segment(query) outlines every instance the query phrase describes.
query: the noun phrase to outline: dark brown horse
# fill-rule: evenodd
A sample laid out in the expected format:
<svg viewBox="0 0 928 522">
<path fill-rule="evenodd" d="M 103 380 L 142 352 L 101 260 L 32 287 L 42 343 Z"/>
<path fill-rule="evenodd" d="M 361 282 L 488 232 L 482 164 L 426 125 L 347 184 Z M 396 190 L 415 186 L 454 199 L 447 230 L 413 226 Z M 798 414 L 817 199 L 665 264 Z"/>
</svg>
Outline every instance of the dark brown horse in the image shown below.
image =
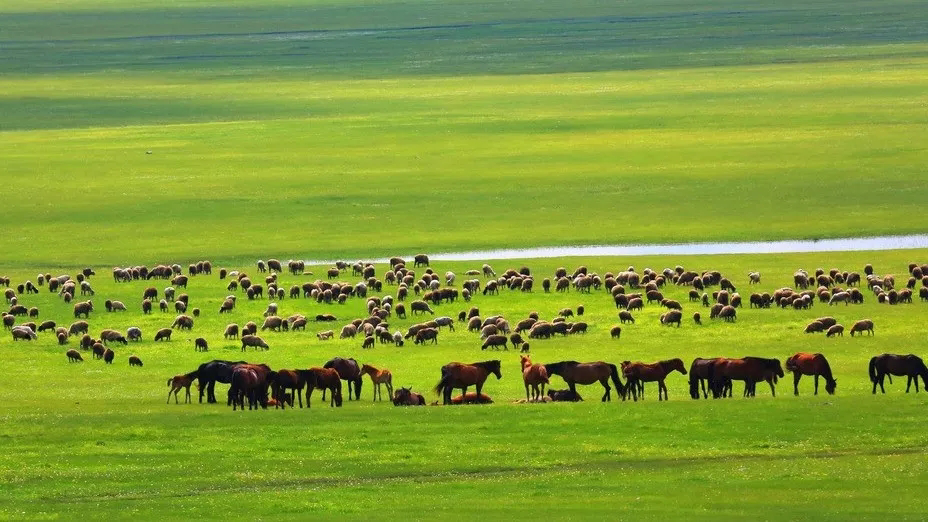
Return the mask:
<svg viewBox="0 0 928 522">
<path fill-rule="evenodd" d="M 689 373 L 690 396 L 694 399 L 699 399 L 700 395 L 700 387 L 701 387 L 703 399 L 708 397 L 706 385 L 707 381 L 711 390 L 712 384 L 709 373 L 712 365 L 721 358 L 713 358 L 709 359 L 701 358 L 697 358 L 692 362 Z M 730 388 L 730 380 L 728 386 Z"/>
<path fill-rule="evenodd" d="M 744 396 L 749 397 L 755 396 L 755 386 L 757 382 L 766 381 L 770 386 L 772 394 L 775 398 L 775 385 L 778 379 L 784 376 L 783 370 L 779 360 L 756 357 L 745 357 L 741 359 L 721 359 L 713 363 L 710 369 L 710 379 L 715 397 L 724 396 L 726 383 L 726 379 L 745 381 L 745 389 Z"/>
<path fill-rule="evenodd" d="M 330 407 L 342 407 L 342 389 L 341 378 L 335 369 L 314 367 L 306 370 L 298 370 L 298 372 L 303 378 L 307 386 L 306 395 L 307 409 L 311 406 L 310 400 L 313 390 L 317 388 L 330 391 Z"/>
<path fill-rule="evenodd" d="M 234 411 L 238 408 L 244 409 L 244 399 L 248 398 L 248 409 L 258 409 L 259 406 L 266 409 L 268 399 L 267 395 L 268 377 L 271 372 L 267 366 L 261 365 L 244 364 L 236 366 L 232 371 L 231 386 L 229 392 Z"/>
<path fill-rule="evenodd" d="M 640 383 L 658 381 L 659 390 L 659 400 L 668 399 L 666 386 L 664 381 L 667 375 L 673 371 L 678 371 L 685 376 L 687 372 L 681 359 L 676 358 L 674 359 L 661 361 L 654 363 L 644 363 L 636 362 L 627 364 L 623 363 L 623 374 L 627 380 L 626 385 L 627 389 L 631 391 L 634 400 L 637 401 L 638 389 L 638 384 Z"/>
<path fill-rule="evenodd" d="M 420 394 L 411 391 L 411 388 L 398 388 L 394 394 L 392 401 L 395 406 L 418 406 L 427 404 L 425 398 Z"/>
<path fill-rule="evenodd" d="M 928 369 L 922 359 L 912 354 L 907 355 L 883 354 L 870 359 L 869 370 L 870 379 L 873 384 L 874 395 L 878 384 L 885 395 L 884 378 L 889 375 L 892 384 L 891 375 L 907 376 L 906 394 L 910 389 L 911 385 L 914 381 L 916 393 L 918 393 L 918 377 L 922 378 L 926 391 L 928 391 Z"/>
<path fill-rule="evenodd" d="M 823 376 L 826 382 L 825 389 L 828 394 L 834 394 L 836 387 L 836 381 L 833 377 L 830 366 L 826 358 L 820 353 L 797 353 L 787 359 L 785 363 L 786 370 L 792 372 L 794 376 L 794 395 L 799 395 L 798 384 L 802 375 L 810 375 L 814 376 L 814 394 L 817 395 L 819 386 L 819 376 Z"/>
<path fill-rule="evenodd" d="M 625 400 L 626 390 L 620 379 L 616 365 L 600 361 L 587 363 L 580 363 L 576 361 L 562 361 L 555 363 L 545 364 L 544 367 L 549 375 L 554 374 L 561 376 L 567 384 L 572 392 L 576 393 L 575 384 L 589 385 L 599 381 L 606 391 L 602 398 L 603 402 L 611 400 L 611 389 L 608 383 L 610 376 L 618 394 Z"/>
<path fill-rule="evenodd" d="M 454 362 L 441 366 L 441 378 L 433 390 L 443 396 L 443 404 L 452 404 L 452 389 L 460 388 L 464 395 L 469 386 L 476 385 L 476 391 L 479 396 L 484 383 L 490 374 L 494 374 L 499 379 L 501 378 L 500 359 L 491 361 L 479 362 L 468 364 Z"/>
<path fill-rule="evenodd" d="M 288 390 L 292 390 L 290 405 L 293 408 L 293 397 L 297 398 L 300 408 L 304 407 L 302 398 L 303 390 L 306 385 L 305 376 L 301 374 L 298 370 L 278 370 L 272 377 L 270 384 L 272 392 L 272 396 L 276 401 L 275 407 L 285 408 L 287 401 L 282 399 Z"/>
<path fill-rule="evenodd" d="M 362 384 L 362 375 L 360 366 L 354 358 L 347 358 L 335 357 L 324 364 L 323 368 L 333 369 L 337 371 L 341 379 L 348 382 L 348 395 L 349 401 L 352 400 L 352 390 L 354 390 L 354 396 L 356 400 L 360 400 Z M 323 389 L 323 400 L 325 400 L 325 389 Z"/>
</svg>

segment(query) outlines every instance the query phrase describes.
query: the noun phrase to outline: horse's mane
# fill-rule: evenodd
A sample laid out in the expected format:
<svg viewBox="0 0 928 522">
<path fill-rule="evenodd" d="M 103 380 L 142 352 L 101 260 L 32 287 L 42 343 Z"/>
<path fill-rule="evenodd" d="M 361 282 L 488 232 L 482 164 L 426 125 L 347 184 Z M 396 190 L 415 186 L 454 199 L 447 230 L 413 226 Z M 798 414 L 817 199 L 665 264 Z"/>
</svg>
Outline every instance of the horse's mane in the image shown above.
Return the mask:
<svg viewBox="0 0 928 522">
<path fill-rule="evenodd" d="M 486 369 L 495 368 L 499 368 L 501 364 L 501 360 L 488 360 L 490 361 L 476 362 L 472 363 L 469 365 L 480 367 Z"/>
<path fill-rule="evenodd" d="M 769 369 L 776 369 L 780 367 L 780 363 L 778 359 L 757 357 L 751 356 L 747 356 L 743 358 L 746 361 L 755 361 L 761 363 L 765 367 Z"/>
<path fill-rule="evenodd" d="M 554 363 L 545 364 L 544 367 L 548 373 L 558 373 L 563 370 L 564 366 L 574 366 L 580 364 L 579 362 L 572 360 L 562 361 Z"/>
</svg>

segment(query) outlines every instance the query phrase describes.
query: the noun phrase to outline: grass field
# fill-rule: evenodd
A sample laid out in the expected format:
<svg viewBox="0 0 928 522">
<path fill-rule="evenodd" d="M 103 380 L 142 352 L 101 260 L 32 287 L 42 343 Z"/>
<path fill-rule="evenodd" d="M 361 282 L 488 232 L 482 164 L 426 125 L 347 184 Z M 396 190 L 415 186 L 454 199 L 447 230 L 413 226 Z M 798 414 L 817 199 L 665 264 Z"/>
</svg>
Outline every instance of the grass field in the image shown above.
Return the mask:
<svg viewBox="0 0 928 522">
<path fill-rule="evenodd" d="M 360 349 L 360 340 L 319 343 L 311 332 L 266 334 L 272 350 L 245 356 L 281 368 L 308 367 L 340 354 L 392 369 L 398 384 L 431 394 L 442 363 L 500 357 L 504 376 L 486 385 L 497 404 L 478 407 L 401 409 L 371 402 L 367 380 L 361 402 L 293 411 L 230 412 L 224 405 L 165 405 L 165 380 L 210 358 L 241 358 L 238 344 L 221 340 L 225 323 L 259 319 L 267 302 L 242 302 L 232 318 L 215 314 L 226 288 L 215 276 L 192 278 L 191 304 L 205 311 L 192 332 L 155 345 L 152 333 L 170 324 L 175 314 L 141 315 L 138 306 L 145 283 L 113 284 L 109 267 L 211 259 L 215 265 L 254 272 L 255 259 L 368 259 L 398 254 L 549 245 L 808 238 L 923 232 L 928 88 L 928 10 L 917 0 L 826 2 L 463 0 L 175 0 L 8 0 L 0 3 L 0 179 L 4 198 L 0 221 L 0 273 L 17 282 L 94 266 L 95 302 L 121 298 L 131 310 L 124 314 L 93 313 L 90 331 L 139 325 L 147 340 L 117 351 L 115 364 L 70 364 L 49 334 L 28 345 L 0 336 L 8 378 L 0 399 L 0 519 L 150 518 L 499 519 L 922 519 L 928 509 L 924 394 L 904 394 L 899 380 L 874 398 L 865 371 L 868 358 L 882 352 L 926 354 L 924 302 L 882 307 L 868 294 L 864 305 L 805 311 L 744 309 L 737 323 L 660 328 L 657 307 L 647 307 L 617 342 L 608 337 L 616 312 L 606 293 L 478 296 L 481 313 L 520 317 L 585 304 L 589 334 L 531 343 L 537 363 L 567 359 L 612 361 L 755 355 L 784 359 L 797 351 L 825 352 L 839 381 L 837 395 L 812 397 L 808 377 L 794 398 L 788 376 L 774 400 L 762 385 L 754 400 L 691 401 L 682 375 L 669 379 L 670 401 L 619 402 L 599 403 L 597 387 L 582 388 L 583 404 L 512 405 L 524 393 L 515 352 L 481 353 L 474 333 L 442 333 L 438 346 Z M 866 262 L 902 281 L 909 261 L 928 262 L 928 250 L 859 253 L 651 258 L 582 258 L 492 262 L 497 270 L 526 264 L 540 277 L 584 263 L 597 272 L 676 266 L 722 270 L 747 294 L 747 272 L 760 270 L 765 291 L 787 285 L 797 267 L 860 270 Z M 833 339 L 801 334 L 808 320 L 828 313 L 846 325 L 865 316 L 877 324 L 874 337 Z M 286 298 L 280 314 L 333 312 L 342 321 L 365 315 L 363 301 L 328 306 Z M 70 307 L 44 289 L 20 303 L 41 308 L 40 320 L 73 321 Z M 317 276 L 281 276 L 283 287 L 322 276 L 324 267 L 309 267 Z M 476 269 L 480 263 L 436 264 L 435 271 Z M 191 338 L 207 337 L 211 353 L 194 353 Z M 442 305 L 437 313 L 455 316 L 464 304 Z M 141 370 L 125 364 L 130 352 L 146 361 Z"/>
</svg>

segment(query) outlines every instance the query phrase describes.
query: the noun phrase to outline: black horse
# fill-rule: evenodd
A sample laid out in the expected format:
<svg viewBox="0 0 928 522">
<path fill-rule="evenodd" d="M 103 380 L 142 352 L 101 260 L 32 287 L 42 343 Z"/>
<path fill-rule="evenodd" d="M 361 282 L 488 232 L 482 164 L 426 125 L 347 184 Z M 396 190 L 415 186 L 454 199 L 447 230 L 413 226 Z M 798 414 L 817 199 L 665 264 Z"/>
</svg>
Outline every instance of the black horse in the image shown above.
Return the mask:
<svg viewBox="0 0 928 522">
<path fill-rule="evenodd" d="M 914 381 L 916 394 L 919 390 L 918 377 L 922 378 L 926 391 L 928 391 L 928 369 L 921 358 L 912 354 L 905 355 L 887 354 L 882 354 L 871 359 L 869 365 L 869 374 L 873 387 L 872 393 L 875 395 L 877 384 L 885 395 L 884 383 L 885 376 L 890 376 L 890 383 L 892 383 L 892 375 L 907 377 L 906 394 Z"/>
<path fill-rule="evenodd" d="M 217 403 L 214 391 L 216 381 L 231 385 L 232 377 L 232 372 L 237 365 L 244 364 L 248 364 L 244 361 L 237 361 L 214 360 L 201 364 L 196 372 L 198 381 L 199 395 L 199 403 L 203 402 L 204 391 L 207 391 L 207 403 Z"/>
<path fill-rule="evenodd" d="M 354 358 L 347 358 L 335 357 L 324 364 L 323 368 L 334 369 L 338 372 L 340 378 L 348 382 L 348 398 L 352 401 L 352 389 L 354 390 L 355 400 L 360 400 L 361 390 L 363 381 L 360 366 Z M 325 389 L 323 389 L 323 400 L 325 400 Z"/>
</svg>

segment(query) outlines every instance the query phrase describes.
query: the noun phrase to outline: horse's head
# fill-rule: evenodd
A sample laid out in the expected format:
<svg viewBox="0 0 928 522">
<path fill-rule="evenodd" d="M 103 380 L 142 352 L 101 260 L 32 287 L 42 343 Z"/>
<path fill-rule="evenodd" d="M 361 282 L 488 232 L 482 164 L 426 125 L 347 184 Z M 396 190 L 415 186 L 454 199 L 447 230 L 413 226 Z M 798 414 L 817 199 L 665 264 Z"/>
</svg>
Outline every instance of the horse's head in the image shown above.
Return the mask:
<svg viewBox="0 0 928 522">
<path fill-rule="evenodd" d="M 496 376 L 498 380 L 501 379 L 501 360 L 495 360 L 491 361 L 487 368 L 488 370 Z"/>
<path fill-rule="evenodd" d="M 524 355 L 520 355 L 520 359 L 521 365 L 524 368 L 531 365 L 532 364 L 530 358 L 530 356 Z"/>
<path fill-rule="evenodd" d="M 682 360 L 678 358 L 672 360 L 673 365 L 672 368 L 674 370 L 678 370 L 681 374 L 686 375 L 687 371 Z"/>
<path fill-rule="evenodd" d="M 833 395 L 835 392 L 837 382 L 834 378 L 831 382 L 827 382 L 825 388 L 827 393 L 831 395 Z"/>
</svg>

